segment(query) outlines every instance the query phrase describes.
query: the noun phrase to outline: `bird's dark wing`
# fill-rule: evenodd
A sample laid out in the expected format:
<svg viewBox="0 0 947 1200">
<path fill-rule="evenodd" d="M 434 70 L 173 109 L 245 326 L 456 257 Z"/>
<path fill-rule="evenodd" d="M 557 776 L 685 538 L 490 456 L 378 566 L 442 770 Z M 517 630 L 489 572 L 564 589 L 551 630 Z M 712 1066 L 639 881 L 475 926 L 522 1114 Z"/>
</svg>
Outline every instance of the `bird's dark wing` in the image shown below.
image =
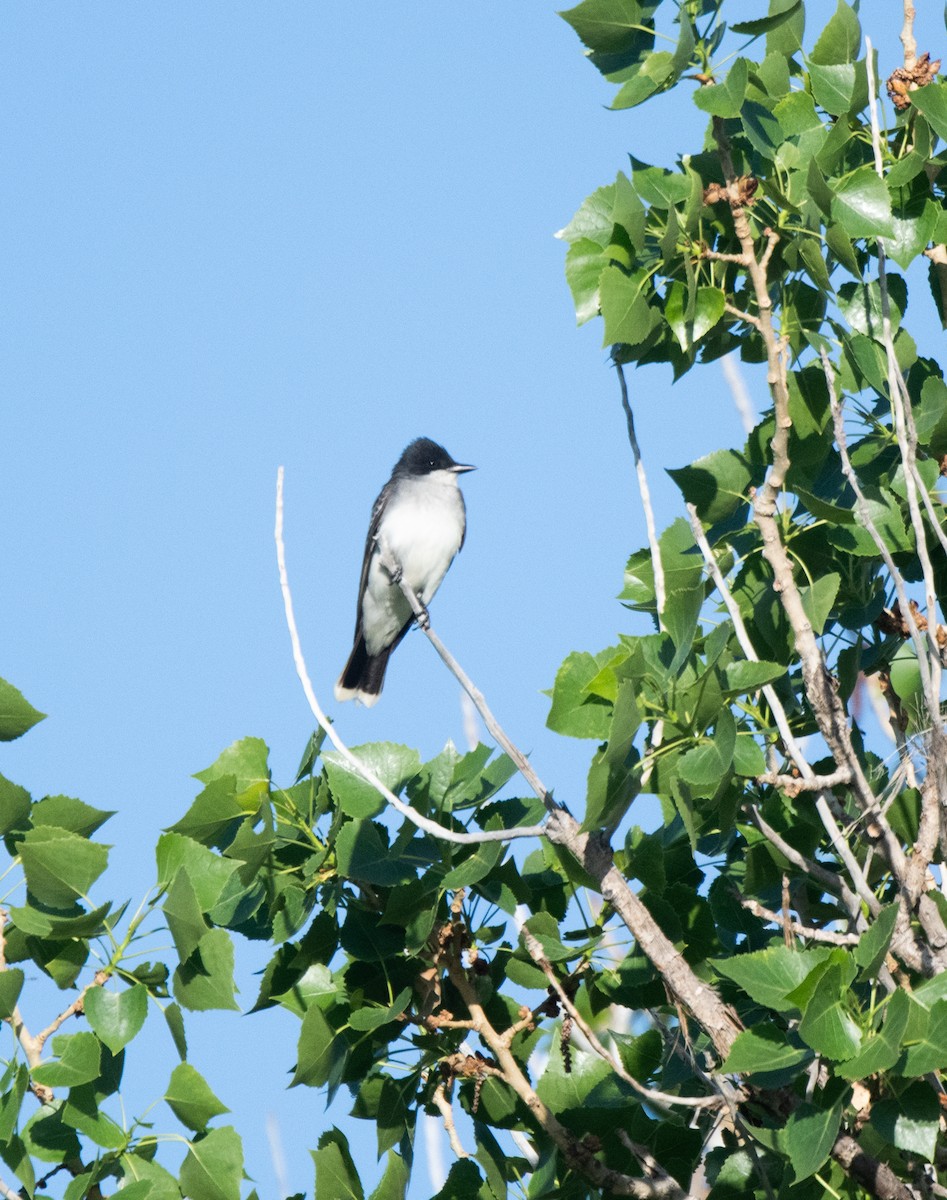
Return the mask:
<svg viewBox="0 0 947 1200">
<path fill-rule="evenodd" d="M 362 631 L 362 602 L 367 584 L 369 568 L 373 555 L 376 551 L 376 540 L 383 513 L 390 497 L 392 486 L 390 481 L 382 490 L 374 502 L 365 547 L 358 593 L 356 621 L 354 638 L 357 643 Z"/>
</svg>

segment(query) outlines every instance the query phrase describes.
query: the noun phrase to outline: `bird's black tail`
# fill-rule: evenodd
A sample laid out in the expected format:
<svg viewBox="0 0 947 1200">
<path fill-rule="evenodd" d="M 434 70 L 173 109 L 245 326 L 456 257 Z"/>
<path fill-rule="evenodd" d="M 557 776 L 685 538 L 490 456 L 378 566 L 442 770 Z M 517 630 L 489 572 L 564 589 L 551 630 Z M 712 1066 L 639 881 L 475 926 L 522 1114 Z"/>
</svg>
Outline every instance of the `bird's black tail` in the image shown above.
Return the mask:
<svg viewBox="0 0 947 1200">
<path fill-rule="evenodd" d="M 413 616 L 408 619 L 391 644 L 373 656 L 368 653 L 363 634 L 359 629 L 349 659 L 335 687 L 335 697 L 340 702 L 355 698 L 367 707 L 374 705 L 380 696 L 390 655 L 400 643 L 414 622 Z"/>
<path fill-rule="evenodd" d="M 364 637 L 359 635 L 344 669 L 335 687 L 335 697 L 339 702 L 355 698 L 368 707 L 376 703 L 382 691 L 387 664 L 395 643 L 373 656 L 368 654 Z"/>
</svg>

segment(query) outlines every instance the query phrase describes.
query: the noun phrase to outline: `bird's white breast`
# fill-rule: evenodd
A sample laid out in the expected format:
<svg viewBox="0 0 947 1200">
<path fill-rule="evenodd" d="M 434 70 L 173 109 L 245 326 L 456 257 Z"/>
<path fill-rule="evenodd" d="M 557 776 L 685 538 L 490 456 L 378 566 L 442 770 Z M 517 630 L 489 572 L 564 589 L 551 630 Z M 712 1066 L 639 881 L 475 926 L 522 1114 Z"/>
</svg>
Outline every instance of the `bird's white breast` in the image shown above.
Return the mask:
<svg viewBox="0 0 947 1200">
<path fill-rule="evenodd" d="M 426 606 L 430 603 L 460 547 L 464 529 L 464 508 L 455 473 L 438 470 L 418 480 L 401 480 L 396 495 L 389 501 L 378 533 L 388 551 L 401 566 L 404 578 Z M 362 615 L 368 653 L 376 653 L 391 642 L 410 616 L 410 608 L 399 588 L 392 584 L 376 553 L 370 564 Z"/>
</svg>

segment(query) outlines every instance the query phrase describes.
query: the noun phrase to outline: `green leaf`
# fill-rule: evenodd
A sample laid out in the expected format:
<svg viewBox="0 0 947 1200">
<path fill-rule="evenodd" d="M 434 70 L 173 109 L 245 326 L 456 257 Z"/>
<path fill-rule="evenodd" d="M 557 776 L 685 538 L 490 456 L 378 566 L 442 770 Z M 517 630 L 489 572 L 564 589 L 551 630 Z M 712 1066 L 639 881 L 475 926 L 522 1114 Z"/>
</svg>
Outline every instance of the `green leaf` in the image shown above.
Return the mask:
<svg viewBox="0 0 947 1200">
<path fill-rule="evenodd" d="M 947 141 L 947 81 L 935 81 L 923 87 L 908 93 L 912 106 L 920 111 L 940 138 Z"/>
<path fill-rule="evenodd" d="M 17 1004 L 24 980 L 24 973 L 20 968 L 12 967 L 0 972 L 0 1019 L 7 1019 L 11 1017 L 14 1009 Z"/>
<path fill-rule="evenodd" d="M 787 7 L 766 17 L 734 23 L 729 27 L 733 33 L 754 37 L 760 36 L 778 28 L 788 20 L 798 14 L 802 8 L 802 0 L 790 0 Z"/>
<path fill-rule="evenodd" d="M 843 1105 L 840 1101 L 829 1109 L 819 1109 L 808 1103 L 801 1104 L 787 1119 L 785 1134 L 785 1145 L 789 1155 L 796 1181 L 800 1181 L 809 1177 L 819 1170 L 827 1160 L 838 1135 Z"/>
<path fill-rule="evenodd" d="M 766 765 L 763 751 L 751 735 L 740 732 L 736 740 L 732 767 L 735 774 L 742 777 L 755 778 L 765 773 Z"/>
<path fill-rule="evenodd" d="M 409 861 L 391 853 L 387 839 L 387 831 L 378 823 L 366 820 L 347 821 L 337 836 L 336 845 L 338 868 L 341 875 L 366 883 L 382 886 L 393 886 L 413 880 L 416 876 L 416 871 Z"/>
<path fill-rule="evenodd" d="M 566 256 L 565 271 L 567 282 L 572 293 L 576 312 L 576 321 L 579 326 L 598 316 L 600 311 L 599 282 L 602 272 L 609 260 L 599 245 L 589 239 L 579 239 L 570 246 Z"/>
<path fill-rule="evenodd" d="M 848 113 L 854 101 L 857 81 L 857 74 L 855 65 L 851 63 L 832 65 L 819 65 L 810 63 L 808 70 L 813 97 L 820 107 L 833 116 L 840 116 Z"/>
<path fill-rule="evenodd" d="M 611 1036 L 616 1045 L 622 1064 L 627 1072 L 640 1081 L 647 1080 L 661 1065 L 663 1044 L 660 1033 L 655 1029 L 650 1029 L 637 1036 L 612 1031 Z"/>
<path fill-rule="evenodd" d="M 772 1024 L 762 1022 L 738 1035 L 722 1069 L 726 1073 L 741 1073 L 748 1074 L 774 1071 L 799 1066 L 813 1057 L 809 1049 L 790 1044 L 785 1031 Z"/>
<path fill-rule="evenodd" d="M 29 830 L 18 847 L 29 892 L 36 900 L 53 908 L 70 908 L 78 898 L 84 898 L 97 878 L 106 869 L 109 848 L 57 827 L 45 826 Z"/>
<path fill-rule="evenodd" d="M 819 36 L 809 58 L 809 63 L 826 64 L 843 64 L 852 63 L 858 57 L 861 41 L 861 28 L 855 10 L 842 0 L 838 0 L 837 9 Z"/>
<path fill-rule="evenodd" d="M 192 1010 L 225 1009 L 239 1009 L 234 997 L 235 987 L 233 978 L 234 958 L 233 944 L 225 929 L 212 929 L 205 934 L 195 952 L 189 960 L 178 967 L 173 976 L 173 988 L 175 997 L 181 1005 Z"/>
<path fill-rule="evenodd" d="M 203 913 L 209 913 L 216 906 L 240 866 L 237 862 L 223 858 L 195 840 L 177 833 L 165 833 L 159 839 L 156 850 L 159 887 L 168 890 L 183 867 L 186 871 Z"/>
<path fill-rule="evenodd" d="M 912 1015 L 916 1016 L 919 1027 L 907 1035 L 904 1043 L 906 1050 L 903 1062 L 899 1064 L 900 1073 L 906 1076 L 919 1076 L 947 1067 L 947 998 L 934 1002 L 925 1018 L 925 1012 L 920 1005 L 912 1003 Z"/>
<path fill-rule="evenodd" d="M 29 1071 L 25 1064 L 11 1065 L 4 1077 L 6 1089 L 0 1101 L 0 1147 L 9 1142 L 17 1128 L 22 1102 L 29 1084 Z M 12 1076 L 7 1082 L 7 1075 Z"/>
<path fill-rule="evenodd" d="M 766 684 L 771 683 L 780 678 L 786 673 L 786 667 L 780 664 L 766 661 L 739 660 L 725 667 L 725 689 L 728 694 L 739 695 L 758 690 Z"/>
<path fill-rule="evenodd" d="M 333 1063 L 333 1051 L 337 1036 L 322 1010 L 316 1005 L 311 1005 L 304 1014 L 297 1048 L 297 1062 L 290 1086 L 304 1085 L 312 1087 L 323 1087 L 328 1081 Z"/>
<path fill-rule="evenodd" d="M 785 142 L 785 134 L 777 117 L 764 105 L 749 100 L 744 103 L 742 111 L 742 122 L 745 134 L 753 147 L 765 158 L 771 161 L 775 159 L 778 152 Z"/>
<path fill-rule="evenodd" d="M 817 948 L 804 951 L 795 951 L 783 946 L 773 946 L 764 950 L 740 955 L 730 959 L 715 960 L 712 965 L 717 972 L 734 981 L 757 1003 L 780 1012 L 790 1012 L 796 1009 L 796 1004 L 786 999 L 805 979 L 810 972 L 829 957 L 830 951 L 826 948 Z"/>
<path fill-rule="evenodd" d="M 615 220 L 614 215 L 616 188 L 614 184 L 601 187 L 588 196 L 567 226 L 557 232 L 556 236 L 571 245 L 583 240 L 590 240 L 604 250 L 611 243 Z"/>
<path fill-rule="evenodd" d="M 129 1135 L 100 1108 L 100 1097 L 94 1084 L 90 1083 L 71 1088 L 66 1102 L 61 1110 L 62 1122 L 88 1137 L 98 1146 L 108 1150 L 117 1150 L 123 1148 L 129 1140 Z"/>
<path fill-rule="evenodd" d="M 185 869 L 180 869 L 176 875 L 168 893 L 163 909 L 178 955 L 182 962 L 187 960 L 195 950 L 208 930 L 208 924 L 203 914 L 189 872 Z"/>
<path fill-rule="evenodd" d="M 188 1128 L 202 1133 L 214 1117 L 231 1111 L 217 1097 L 204 1079 L 192 1065 L 183 1062 L 174 1067 L 164 1098 L 178 1119 Z"/>
<path fill-rule="evenodd" d="M 854 951 L 854 960 L 861 969 L 861 978 L 865 980 L 874 979 L 886 956 L 893 934 L 900 905 L 895 902 L 882 908 L 868 929 L 862 934 Z"/>
<path fill-rule="evenodd" d="M 412 989 L 405 987 L 387 1007 L 379 1006 L 369 1006 L 359 1009 L 353 1009 L 350 1015 L 349 1023 L 352 1028 L 363 1032 L 376 1029 L 397 1019 L 405 1012 L 412 999 Z"/>
<path fill-rule="evenodd" d="M 5 835 L 13 830 L 25 830 L 29 823 L 32 804 L 29 792 L 25 789 L 0 775 L 0 835 Z"/>
<path fill-rule="evenodd" d="M 84 837 L 89 837 L 109 819 L 114 813 L 110 811 L 100 810 L 72 797 L 58 795 L 43 798 L 32 807 L 31 818 L 34 826 L 56 826 Z"/>
<path fill-rule="evenodd" d="M 687 502 L 694 504 L 701 519 L 708 524 L 714 524 L 724 519 L 737 509 L 748 504 L 747 491 L 753 477 L 750 467 L 743 455 L 735 450 L 720 450 L 705 456 L 684 467 L 666 471 L 678 486 Z"/>
<path fill-rule="evenodd" d="M 39 908 L 36 904 L 25 906 L 10 906 L 8 911 L 13 924 L 25 934 L 44 939 L 53 937 L 61 940 L 97 937 L 105 931 L 107 918 L 111 911 L 111 904 L 106 904 L 85 912 L 78 903 L 64 915 Z M 112 920 L 118 919 L 119 913 Z"/>
<path fill-rule="evenodd" d="M 600 281 L 600 301 L 605 327 L 603 344 L 607 346 L 617 344 L 639 345 L 646 341 L 661 319 L 660 314 L 649 306 L 647 297 L 650 290 L 650 273 L 642 269 L 627 275 L 619 266 L 610 265 L 603 271 Z"/>
<path fill-rule="evenodd" d="M 164 1017 L 179 1057 L 184 1061 L 187 1057 L 187 1044 L 182 1012 L 179 1006 L 172 1002 L 164 1007 Z"/>
<path fill-rule="evenodd" d="M 635 0 L 584 0 L 580 4 L 559 14 L 573 29 L 586 46 L 597 53 L 618 54 L 629 50 L 637 45 L 642 35 L 639 27 L 649 19 L 652 8 Z"/>
<path fill-rule="evenodd" d="M 835 1073 L 846 1079 L 864 1079 L 871 1075 L 887 1071 L 898 1061 L 902 1051 L 902 1040 L 906 1030 L 910 1008 L 910 1002 L 906 993 L 899 989 L 892 994 L 885 1007 L 884 1023 L 880 1030 L 866 1038 L 859 1053 L 845 1062 L 835 1065 Z"/>
<path fill-rule="evenodd" d="M 624 110 L 637 106 L 674 81 L 676 73 L 676 56 L 666 50 L 649 52 L 640 65 L 635 67 L 629 79 L 625 82 L 616 95 L 611 106 L 612 110 Z"/>
<path fill-rule="evenodd" d="M 851 239 L 889 237 L 894 236 L 890 198 L 887 189 L 872 167 L 866 165 L 857 169 L 835 183 L 831 209 L 832 218 L 840 224 Z"/>
<path fill-rule="evenodd" d="M 841 582 L 840 576 L 835 573 L 828 573 L 816 579 L 810 587 L 800 587 L 800 597 L 808 619 L 815 633 L 819 634 L 823 632 L 836 598 Z"/>
<path fill-rule="evenodd" d="M 843 1062 L 858 1053 L 861 1045 L 861 1030 L 847 1011 L 848 991 L 852 974 L 842 964 L 833 964 L 826 969 L 817 983 L 814 993 L 806 1005 L 798 1030 L 802 1039 L 818 1053 L 830 1059 Z"/>
<path fill-rule="evenodd" d="M 12 741 L 21 736 L 46 716 L 34 708 L 13 685 L 0 678 L 0 741 Z"/>
<path fill-rule="evenodd" d="M 336 752 L 323 753 L 323 760 L 332 793 L 343 812 L 352 817 L 364 818 L 376 815 L 385 809 L 387 802 L 375 788 L 354 771 L 342 755 Z M 396 795 L 420 769 L 420 758 L 417 751 L 405 746 L 387 742 L 377 742 L 353 748 L 351 753 Z"/>
<path fill-rule="evenodd" d="M 184 816 L 170 828 L 170 832 L 179 833 L 207 846 L 228 844 L 240 823 L 248 814 L 236 795 L 236 782 L 234 776 L 225 776 L 210 782 L 196 798 Z"/>
<path fill-rule="evenodd" d="M 769 16 L 781 18 L 777 24 L 767 32 L 766 43 L 766 56 L 777 55 L 782 58 L 792 56 L 801 48 L 805 22 L 805 9 L 793 0 L 770 0 Z"/>
<path fill-rule="evenodd" d="M 456 866 L 446 873 L 441 883 L 445 889 L 454 890 L 468 887 L 484 878 L 497 864 L 503 856 L 505 848 L 501 842 L 489 842 L 479 845 Z"/>
<path fill-rule="evenodd" d="M 118 992 L 107 991 L 103 986 L 91 987 L 85 994 L 83 1004 L 85 1014 L 93 1031 L 113 1054 L 118 1054 L 138 1033 L 144 1024 L 147 1014 L 148 997 L 147 990 L 139 983 Z"/>
<path fill-rule="evenodd" d="M 243 1176 L 243 1151 L 240 1137 L 232 1127 L 224 1127 L 210 1132 L 199 1140 L 194 1140 L 180 1170 L 180 1184 L 183 1194 L 191 1200 L 239 1200 L 241 1183 Z"/>
<path fill-rule="evenodd" d="M 911 1085 L 896 1099 L 884 1099 L 872 1106 L 871 1125 L 884 1138 L 899 1149 L 913 1155 L 918 1155 L 929 1162 L 933 1161 L 936 1149 L 940 1115 L 940 1108 L 937 1096 L 929 1085 L 919 1081 Z"/>
<path fill-rule="evenodd" d="M 268 747 L 260 738 L 244 738 L 234 743 L 224 751 L 211 766 L 195 774 L 194 778 L 205 784 L 227 777 L 233 777 L 235 781 L 235 797 L 246 813 L 256 812 L 261 801 L 269 789 L 270 775 L 268 763 Z"/>
<path fill-rule="evenodd" d="M 939 209 L 933 201 L 928 200 L 919 213 L 903 216 L 895 213 L 892 219 L 894 234 L 885 240 L 885 248 L 890 257 L 900 266 L 905 269 L 921 254 L 933 239 L 938 219 Z"/>
<path fill-rule="evenodd" d="M 608 737 L 613 705 L 588 692 L 588 686 L 614 656 L 614 651 L 606 650 L 595 656 L 581 652 L 573 652 L 565 660 L 557 673 L 553 690 L 552 703 L 546 722 L 548 729 L 568 736 L 604 740 Z"/>
<path fill-rule="evenodd" d="M 101 1045 L 93 1033 L 81 1032 L 73 1035 L 61 1035 L 53 1038 L 52 1049 L 56 1059 L 44 1062 L 31 1070 L 31 1077 L 36 1082 L 51 1087 L 74 1087 L 95 1080 L 100 1073 Z"/>
<path fill-rule="evenodd" d="M 847 323 L 856 331 L 879 342 L 883 339 L 881 289 L 875 280 L 868 283 L 846 283 L 837 290 L 839 307 Z M 890 320 L 893 333 L 897 331 L 907 303 L 907 293 L 903 278 L 889 273 L 888 282 Z"/>
<path fill-rule="evenodd" d="M 546 912 L 541 912 L 535 914 L 527 919 L 524 924 L 529 931 L 541 945 L 545 956 L 550 962 L 564 961 L 576 957 L 578 952 L 575 948 L 568 948 L 561 942 L 559 924 L 551 914 Z M 522 942 L 522 933 L 519 940 Z"/>
<path fill-rule="evenodd" d="M 409 1168 L 400 1154 L 389 1150 L 385 1170 L 379 1183 L 371 1195 L 370 1200 L 405 1200 L 410 1174 Z"/>
<path fill-rule="evenodd" d="M 746 59 L 736 58 L 733 63 L 723 83 L 701 86 L 693 93 L 693 99 L 696 106 L 703 111 L 722 118 L 735 118 L 739 116 L 746 92 L 749 65 Z"/>
</svg>

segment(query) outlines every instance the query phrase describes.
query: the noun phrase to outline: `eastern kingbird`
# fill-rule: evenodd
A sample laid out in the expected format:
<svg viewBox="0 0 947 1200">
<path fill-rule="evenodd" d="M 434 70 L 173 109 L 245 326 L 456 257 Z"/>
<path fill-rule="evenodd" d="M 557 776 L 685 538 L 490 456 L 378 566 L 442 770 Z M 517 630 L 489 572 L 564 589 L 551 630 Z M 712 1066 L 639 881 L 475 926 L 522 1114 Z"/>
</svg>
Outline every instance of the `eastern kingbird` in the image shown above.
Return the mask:
<svg viewBox="0 0 947 1200">
<path fill-rule="evenodd" d="M 388 659 L 415 619 L 401 590 L 381 561 L 382 550 L 401 567 L 403 577 L 426 607 L 430 603 L 465 538 L 466 518 L 464 501 L 458 485 L 458 475 L 476 468 L 456 463 L 443 447 L 428 438 L 418 438 L 407 445 L 373 507 L 361 573 L 353 651 L 335 687 L 336 700 L 359 699 L 365 706 L 373 706 L 381 695 Z"/>
</svg>

